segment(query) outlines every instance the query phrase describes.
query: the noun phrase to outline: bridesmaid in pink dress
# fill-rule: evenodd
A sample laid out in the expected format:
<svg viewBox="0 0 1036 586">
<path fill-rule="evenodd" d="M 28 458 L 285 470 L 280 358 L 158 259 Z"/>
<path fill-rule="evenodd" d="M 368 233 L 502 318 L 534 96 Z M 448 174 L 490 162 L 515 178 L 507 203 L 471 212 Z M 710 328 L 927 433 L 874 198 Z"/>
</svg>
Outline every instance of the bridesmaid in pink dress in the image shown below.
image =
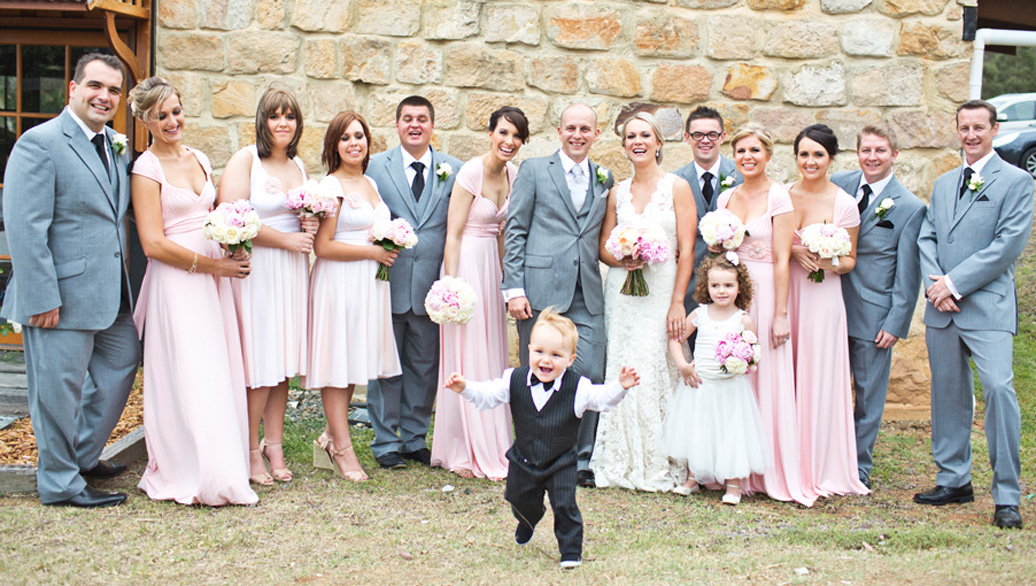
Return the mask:
<svg viewBox="0 0 1036 586">
<path fill-rule="evenodd" d="M 846 314 L 842 298 L 840 276 L 854 269 L 858 229 L 860 220 L 855 200 L 830 181 L 827 174 L 829 166 L 838 149 L 836 136 L 826 125 L 818 124 L 807 127 L 797 137 L 794 145 L 798 167 L 802 178 L 789 186 L 795 216 L 796 230 L 793 242 L 789 300 L 792 318 L 792 344 L 795 362 L 796 404 L 800 433 L 801 474 L 804 487 L 820 496 L 869 493 L 868 489 L 859 481 L 851 393 Z M 830 223 L 846 229 L 851 237 L 852 251 L 835 266 L 831 260 L 823 260 L 801 245 L 801 230 L 807 226 L 819 223 Z M 808 277 L 809 272 L 821 268 L 826 275 L 822 283 L 814 283 Z"/>
<path fill-rule="evenodd" d="M 472 286 L 478 295 L 472 320 L 466 325 L 445 324 L 441 327 L 439 385 L 430 465 L 447 469 L 465 478 L 477 477 L 498 480 L 507 477 L 508 464 L 505 455 L 512 443 L 511 420 L 507 403 L 487 411 L 480 411 L 444 387 L 445 378 L 452 372 L 458 372 L 473 380 L 490 380 L 507 368 L 506 308 L 499 288 L 502 278 L 503 223 L 506 218 L 508 199 L 517 169 L 511 162 L 529 136 L 528 124 L 523 112 L 515 107 L 503 107 L 492 113 L 489 122 L 490 148 L 488 152 L 465 163 L 457 174 L 450 202 L 443 268 L 443 274 L 460 278 Z"/>
<path fill-rule="evenodd" d="M 139 157 L 133 167 L 132 196 L 139 236 L 149 262 L 134 317 L 145 341 L 144 368 L 144 425 L 149 462 L 138 486 L 152 499 L 213 506 L 256 503 L 259 499 L 249 486 L 247 422 L 244 377 L 230 278 L 243 279 L 250 273 L 250 262 L 224 256 L 222 248 L 202 235 L 202 227 L 216 196 L 206 155 L 181 145 L 184 117 L 178 91 L 161 77 L 152 77 L 141 82 L 129 95 L 135 115 L 153 136 L 153 145 Z"/>
<path fill-rule="evenodd" d="M 744 485 L 746 493 L 763 492 L 776 500 L 797 502 L 810 507 L 816 496 L 801 483 L 797 418 L 795 408 L 795 385 L 792 347 L 789 343 L 790 325 L 788 314 L 789 264 L 795 220 L 790 196 L 784 188 L 766 176 L 766 167 L 773 153 L 773 139 L 767 130 L 755 125 L 747 125 L 732 137 L 733 159 L 745 181 L 742 185 L 721 193 L 717 205 L 739 217 L 749 232 L 736 252 L 745 264 L 754 283 L 755 297 L 749 311 L 762 341 L 762 359 L 758 370 L 749 376 L 763 417 L 764 433 L 774 454 L 774 466 L 762 475 L 752 475 Z"/>
<path fill-rule="evenodd" d="M 272 485 L 273 481 L 290 482 L 294 477 L 285 465 L 282 443 L 289 379 L 306 374 L 309 261 L 317 225 L 316 218 L 300 219 L 298 213 L 287 208 L 286 192 L 302 184 L 307 178 L 304 165 L 296 154 L 303 128 L 301 111 L 294 95 L 288 90 L 272 86 L 260 98 L 256 115 L 256 143 L 235 153 L 227 164 L 220 180 L 219 202 L 247 199 L 262 220 L 262 227 L 253 242 L 251 280 L 233 283 L 245 365 L 245 377 L 248 393 L 251 482 L 266 486 Z M 262 443 L 258 438 L 261 422 L 264 431 Z M 269 460 L 271 471 L 267 472 L 264 461 Z"/>
</svg>

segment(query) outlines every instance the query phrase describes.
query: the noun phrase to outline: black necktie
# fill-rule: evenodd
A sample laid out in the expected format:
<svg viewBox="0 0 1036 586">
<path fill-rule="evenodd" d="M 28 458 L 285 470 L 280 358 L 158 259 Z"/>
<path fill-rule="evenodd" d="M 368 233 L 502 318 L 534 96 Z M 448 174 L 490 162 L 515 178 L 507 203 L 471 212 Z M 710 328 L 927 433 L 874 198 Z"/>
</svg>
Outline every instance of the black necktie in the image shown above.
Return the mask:
<svg viewBox="0 0 1036 586">
<path fill-rule="evenodd" d="M 94 136 L 91 140 L 95 147 L 95 149 L 103 164 L 107 174 L 110 176 L 110 171 L 108 159 L 105 151 L 106 147 L 105 135 L 101 133 Z"/>
<path fill-rule="evenodd" d="M 424 189 L 425 183 L 423 172 L 425 165 L 420 162 L 416 161 L 411 164 L 411 167 L 417 172 L 411 186 L 415 201 L 419 201 L 419 200 Z"/>
<path fill-rule="evenodd" d="M 713 175 L 709 172 L 705 172 L 702 176 L 703 183 L 702 188 L 702 195 L 707 205 L 711 206 L 714 192 L 712 184 Z"/>
<path fill-rule="evenodd" d="M 965 193 L 969 190 L 968 184 L 971 178 L 975 171 L 970 167 L 965 167 L 963 173 L 963 180 L 960 188 L 959 195 L 959 199 L 963 197 Z"/>
<path fill-rule="evenodd" d="M 863 194 L 861 198 L 858 203 L 859 214 L 863 216 L 864 212 L 867 208 L 869 204 L 869 200 L 872 193 L 872 187 L 868 184 L 864 184 L 862 188 Z"/>
<path fill-rule="evenodd" d="M 545 391 L 551 391 L 553 385 L 556 381 L 554 380 L 546 382 L 541 381 L 534 375 L 532 376 L 533 386 L 537 384 L 542 385 Z"/>
</svg>

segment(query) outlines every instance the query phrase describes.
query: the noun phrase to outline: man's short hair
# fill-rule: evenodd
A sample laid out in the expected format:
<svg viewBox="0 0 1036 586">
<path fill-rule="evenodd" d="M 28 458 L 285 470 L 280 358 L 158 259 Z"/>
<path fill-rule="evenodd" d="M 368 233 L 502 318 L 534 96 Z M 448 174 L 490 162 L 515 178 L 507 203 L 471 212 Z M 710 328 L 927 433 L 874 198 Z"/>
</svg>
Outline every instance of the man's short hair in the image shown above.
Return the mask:
<svg viewBox="0 0 1036 586">
<path fill-rule="evenodd" d="M 689 134 L 691 122 L 698 119 L 715 119 L 719 124 L 722 132 L 725 130 L 723 118 L 719 112 L 713 108 L 705 106 L 699 106 L 689 114 L 685 124 L 685 133 Z"/>
<path fill-rule="evenodd" d="M 90 62 L 99 61 L 111 68 L 119 71 L 124 80 L 126 71 L 122 61 L 113 55 L 105 53 L 87 53 L 80 57 L 74 69 L 73 79 L 77 84 L 81 84 L 85 76 L 85 68 Z"/>
<path fill-rule="evenodd" d="M 429 112 L 430 121 L 434 124 L 435 118 L 434 107 L 428 99 L 422 96 L 416 95 L 410 95 L 398 103 L 396 110 L 395 119 L 398 124 L 403 107 L 407 106 L 420 107 L 426 107 Z"/>
<path fill-rule="evenodd" d="M 873 135 L 883 138 L 888 141 L 892 151 L 898 151 L 898 142 L 897 135 L 891 127 L 883 124 L 870 124 L 865 126 L 857 133 L 857 150 L 859 150 L 862 140 L 865 135 Z"/>
<path fill-rule="evenodd" d="M 969 109 L 985 109 L 989 112 L 990 124 L 991 127 L 997 124 L 997 110 L 994 105 L 987 101 L 979 99 L 975 99 L 962 103 L 957 109 L 955 117 L 955 121 L 959 122 L 959 114 L 962 110 Z"/>
</svg>

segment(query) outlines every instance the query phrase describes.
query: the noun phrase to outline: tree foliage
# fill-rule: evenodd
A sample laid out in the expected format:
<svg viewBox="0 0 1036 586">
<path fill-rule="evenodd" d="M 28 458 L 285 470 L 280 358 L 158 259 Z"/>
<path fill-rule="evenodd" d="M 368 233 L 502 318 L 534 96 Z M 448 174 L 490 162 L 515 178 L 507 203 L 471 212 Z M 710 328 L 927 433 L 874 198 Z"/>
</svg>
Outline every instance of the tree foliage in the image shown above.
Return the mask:
<svg viewBox="0 0 1036 586">
<path fill-rule="evenodd" d="M 1018 47 L 1016 55 L 1010 55 L 986 51 L 984 61 L 982 95 L 986 99 L 1007 93 L 1019 93 L 1036 92 L 1036 47 Z"/>
</svg>

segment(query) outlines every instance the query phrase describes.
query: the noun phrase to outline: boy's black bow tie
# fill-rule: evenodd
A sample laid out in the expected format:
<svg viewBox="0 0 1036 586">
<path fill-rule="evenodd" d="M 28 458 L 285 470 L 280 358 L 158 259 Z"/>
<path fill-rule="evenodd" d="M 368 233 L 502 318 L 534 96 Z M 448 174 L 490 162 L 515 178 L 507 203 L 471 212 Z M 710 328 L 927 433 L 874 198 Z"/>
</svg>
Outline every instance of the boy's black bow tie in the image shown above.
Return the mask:
<svg viewBox="0 0 1036 586">
<path fill-rule="evenodd" d="M 537 384 L 542 385 L 545 391 L 551 391 L 553 386 L 557 379 L 550 381 L 544 382 L 539 379 L 534 375 L 532 375 L 533 387 Z"/>
</svg>

